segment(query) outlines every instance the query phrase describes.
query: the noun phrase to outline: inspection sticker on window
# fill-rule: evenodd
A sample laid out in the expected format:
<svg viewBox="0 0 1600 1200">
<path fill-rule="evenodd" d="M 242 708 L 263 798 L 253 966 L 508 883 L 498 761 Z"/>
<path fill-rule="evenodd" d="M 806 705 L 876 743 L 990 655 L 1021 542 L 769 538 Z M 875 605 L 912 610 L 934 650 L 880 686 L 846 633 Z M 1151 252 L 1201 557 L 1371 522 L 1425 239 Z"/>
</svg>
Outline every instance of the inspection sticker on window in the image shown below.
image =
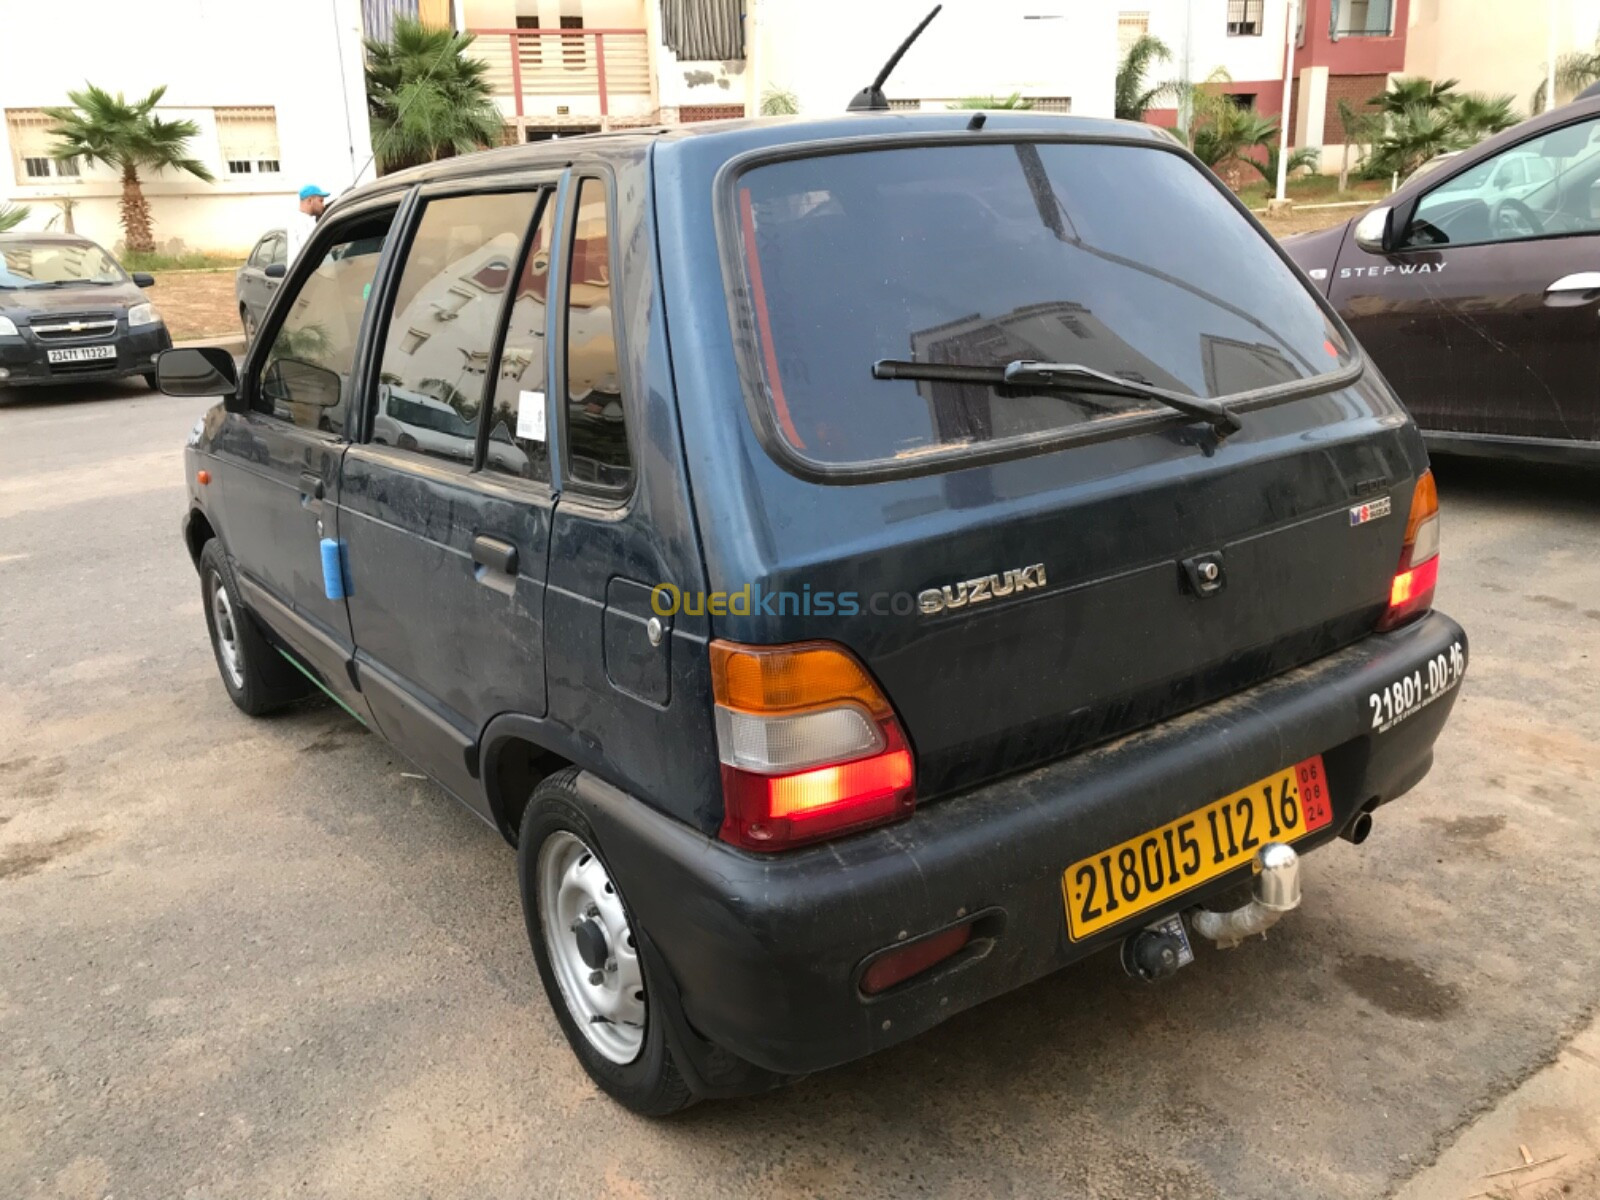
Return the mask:
<svg viewBox="0 0 1600 1200">
<path fill-rule="evenodd" d="M 1371 714 L 1372 730 L 1386 732 L 1454 689 L 1463 677 L 1466 666 L 1466 655 L 1463 645 L 1457 640 L 1448 651 L 1437 655 L 1427 663 L 1425 670 L 1418 670 L 1369 695 L 1367 705 Z"/>
<path fill-rule="evenodd" d="M 541 391 L 521 390 L 519 396 L 516 429 L 517 438 L 542 443 L 546 441 L 546 407 L 545 394 Z"/>
</svg>

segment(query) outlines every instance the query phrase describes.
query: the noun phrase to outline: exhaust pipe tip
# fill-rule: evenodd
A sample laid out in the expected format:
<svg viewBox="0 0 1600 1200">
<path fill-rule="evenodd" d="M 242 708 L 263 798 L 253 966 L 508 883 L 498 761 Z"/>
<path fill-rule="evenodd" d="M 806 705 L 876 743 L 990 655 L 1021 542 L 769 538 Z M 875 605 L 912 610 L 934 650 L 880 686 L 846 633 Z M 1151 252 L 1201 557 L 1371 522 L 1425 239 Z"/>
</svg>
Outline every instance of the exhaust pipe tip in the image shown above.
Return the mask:
<svg viewBox="0 0 1600 1200">
<path fill-rule="evenodd" d="M 1364 810 L 1357 813 L 1341 831 L 1340 836 L 1345 840 L 1355 845 L 1360 845 L 1365 842 L 1370 835 L 1373 825 L 1373 819 L 1371 813 Z"/>
</svg>

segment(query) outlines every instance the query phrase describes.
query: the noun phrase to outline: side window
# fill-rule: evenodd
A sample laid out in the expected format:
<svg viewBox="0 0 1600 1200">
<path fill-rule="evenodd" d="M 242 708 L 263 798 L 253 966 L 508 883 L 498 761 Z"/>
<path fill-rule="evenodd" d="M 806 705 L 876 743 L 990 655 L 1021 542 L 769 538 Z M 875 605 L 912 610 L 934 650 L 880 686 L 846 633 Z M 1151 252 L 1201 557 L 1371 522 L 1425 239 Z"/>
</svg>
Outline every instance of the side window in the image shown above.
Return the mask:
<svg viewBox="0 0 1600 1200">
<path fill-rule="evenodd" d="M 269 235 L 259 241 L 249 256 L 248 265 L 252 267 L 264 267 L 270 260 L 270 249 L 273 238 Z"/>
<path fill-rule="evenodd" d="M 322 261 L 295 293 L 267 353 L 253 409 L 313 430 L 342 433 L 358 337 L 367 300 L 394 213 L 390 212 L 353 219 L 341 226 L 337 239 L 322 252 Z"/>
<path fill-rule="evenodd" d="M 1509 148 L 1442 183 L 1420 198 L 1404 242 L 1412 248 L 1501 243 L 1540 237 L 1600 233 L 1600 189 L 1600 142 L 1590 142 L 1600 119 L 1562 127 Z"/>
<path fill-rule="evenodd" d="M 603 181 L 586 177 L 579 184 L 577 214 L 570 253 L 565 346 L 567 389 L 567 465 L 574 482 L 618 493 L 631 486 L 633 471 L 626 432 L 615 331 L 610 258 L 608 203 Z"/>
<path fill-rule="evenodd" d="M 538 192 L 470 195 L 430 201 L 425 208 L 402 271 L 384 343 L 372 437 L 375 442 L 470 465 L 475 459 L 478 420 L 486 393 L 486 375 L 505 295 L 512 280 L 518 251 L 534 213 Z"/>
<path fill-rule="evenodd" d="M 287 266 L 286 236 L 282 234 L 273 235 L 270 246 L 267 265 L 274 265 Z"/>
<path fill-rule="evenodd" d="M 544 423 L 547 362 L 546 332 L 550 255 L 555 207 L 553 196 L 547 199 L 518 277 L 493 394 L 485 469 L 547 483 L 549 479 L 548 445 Z"/>
</svg>

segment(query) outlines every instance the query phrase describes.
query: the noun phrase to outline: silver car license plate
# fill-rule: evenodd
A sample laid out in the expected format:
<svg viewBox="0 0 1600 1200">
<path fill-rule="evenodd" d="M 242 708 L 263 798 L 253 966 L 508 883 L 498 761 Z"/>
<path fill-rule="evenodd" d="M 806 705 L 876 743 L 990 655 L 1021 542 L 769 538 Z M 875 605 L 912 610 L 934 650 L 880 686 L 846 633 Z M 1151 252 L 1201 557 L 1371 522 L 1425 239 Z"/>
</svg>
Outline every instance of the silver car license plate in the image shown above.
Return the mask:
<svg viewBox="0 0 1600 1200">
<path fill-rule="evenodd" d="M 47 351 L 47 359 L 50 364 L 116 359 L 116 347 L 109 345 L 100 346 L 76 347 L 51 349 Z"/>
</svg>

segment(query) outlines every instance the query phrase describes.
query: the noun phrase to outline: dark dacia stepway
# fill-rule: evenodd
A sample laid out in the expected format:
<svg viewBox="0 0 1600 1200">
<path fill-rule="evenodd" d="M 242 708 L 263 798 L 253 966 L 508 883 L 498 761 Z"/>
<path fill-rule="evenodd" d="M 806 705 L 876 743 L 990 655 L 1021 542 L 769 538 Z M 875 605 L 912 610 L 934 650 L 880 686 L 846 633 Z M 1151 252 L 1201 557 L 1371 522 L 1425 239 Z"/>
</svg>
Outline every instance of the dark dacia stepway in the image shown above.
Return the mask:
<svg viewBox="0 0 1600 1200">
<path fill-rule="evenodd" d="M 1364 838 L 1375 810 L 1423 778 L 1467 664 L 1463 630 L 1431 607 L 1438 564 L 1437 500 L 1419 433 L 1338 318 L 1215 179 L 1164 134 L 1136 125 L 1031 115 L 947 113 L 736 123 L 585 138 L 474 155 L 376 181 L 333 205 L 270 307 L 240 370 L 220 351 L 172 350 L 159 364 L 169 393 L 222 396 L 190 436 L 185 528 L 224 685 L 241 710 L 258 715 L 321 687 L 516 846 L 527 928 L 545 989 L 576 1054 L 601 1088 L 637 1111 L 662 1115 L 698 1097 L 741 1095 L 866 1055 L 1110 945 L 1135 975 L 1158 979 L 1191 959 L 1190 932 L 1228 946 L 1299 903 L 1298 856 L 1337 837 Z"/>
</svg>

